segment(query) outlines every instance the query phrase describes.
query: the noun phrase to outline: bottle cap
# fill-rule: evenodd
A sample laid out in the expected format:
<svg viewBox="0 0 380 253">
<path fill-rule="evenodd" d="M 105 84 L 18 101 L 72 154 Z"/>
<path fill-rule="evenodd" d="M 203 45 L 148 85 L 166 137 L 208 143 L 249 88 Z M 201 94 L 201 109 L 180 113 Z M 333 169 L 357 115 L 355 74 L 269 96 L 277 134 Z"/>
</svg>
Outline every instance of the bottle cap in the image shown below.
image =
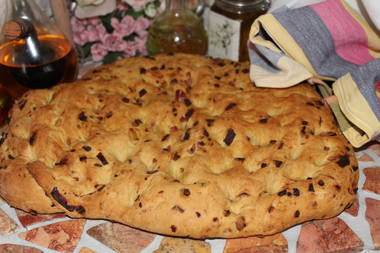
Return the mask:
<svg viewBox="0 0 380 253">
<path fill-rule="evenodd" d="M 12 40 L 16 39 L 20 37 L 26 32 L 23 26 L 19 23 L 15 21 L 8 21 L 3 27 L 3 33 L 4 35 L 7 39 Z"/>
</svg>

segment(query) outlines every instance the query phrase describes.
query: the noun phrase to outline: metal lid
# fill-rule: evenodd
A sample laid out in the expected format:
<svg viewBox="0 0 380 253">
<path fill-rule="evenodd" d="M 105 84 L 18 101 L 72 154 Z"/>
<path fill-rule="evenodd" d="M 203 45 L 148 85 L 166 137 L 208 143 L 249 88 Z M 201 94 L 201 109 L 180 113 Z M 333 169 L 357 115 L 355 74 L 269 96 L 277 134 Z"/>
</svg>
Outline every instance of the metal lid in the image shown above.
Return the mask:
<svg viewBox="0 0 380 253">
<path fill-rule="evenodd" d="M 230 5 L 234 7 L 239 7 L 243 8 L 244 7 L 249 7 L 266 4 L 270 4 L 270 0 L 218 0 L 216 1 L 221 2 L 224 4 Z"/>
<path fill-rule="evenodd" d="M 270 8 L 271 0 L 216 0 L 215 3 L 218 7 L 219 6 L 224 9 L 229 11 L 233 11 L 235 10 L 243 13 L 248 12 L 260 10 L 262 11 L 266 11 Z"/>
</svg>

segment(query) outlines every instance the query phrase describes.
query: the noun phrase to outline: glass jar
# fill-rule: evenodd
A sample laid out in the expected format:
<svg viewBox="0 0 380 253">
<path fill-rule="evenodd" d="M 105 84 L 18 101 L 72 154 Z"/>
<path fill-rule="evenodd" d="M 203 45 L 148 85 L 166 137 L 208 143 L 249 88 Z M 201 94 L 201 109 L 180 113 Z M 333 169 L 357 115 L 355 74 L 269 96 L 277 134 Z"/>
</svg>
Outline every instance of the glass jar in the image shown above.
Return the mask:
<svg viewBox="0 0 380 253">
<path fill-rule="evenodd" d="M 247 43 L 251 26 L 255 19 L 261 15 L 266 13 L 270 6 L 271 0 L 216 0 L 211 7 L 209 15 L 208 36 L 209 36 L 208 49 L 208 54 L 213 57 L 224 58 L 230 59 L 236 61 L 245 61 L 249 59 Z"/>
<path fill-rule="evenodd" d="M 207 46 L 208 44 L 206 31 L 201 18 L 194 11 L 190 10 L 187 6 L 186 0 L 166 0 L 166 4 L 165 11 L 157 17 L 149 29 L 147 44 L 148 53 L 152 55 L 159 53 L 173 53 L 178 52 L 199 54 L 203 55 L 207 53 Z"/>
<path fill-rule="evenodd" d="M 51 87 L 61 82 L 69 82 L 75 80 L 78 68 L 77 57 L 70 40 L 66 38 L 59 28 L 44 14 L 36 3 L 32 0 L 8 0 L 9 10 L 5 19 L 0 38 L 0 84 L 4 86 L 12 96 L 13 99 L 17 99 L 26 91 L 30 89 L 39 89 Z"/>
</svg>

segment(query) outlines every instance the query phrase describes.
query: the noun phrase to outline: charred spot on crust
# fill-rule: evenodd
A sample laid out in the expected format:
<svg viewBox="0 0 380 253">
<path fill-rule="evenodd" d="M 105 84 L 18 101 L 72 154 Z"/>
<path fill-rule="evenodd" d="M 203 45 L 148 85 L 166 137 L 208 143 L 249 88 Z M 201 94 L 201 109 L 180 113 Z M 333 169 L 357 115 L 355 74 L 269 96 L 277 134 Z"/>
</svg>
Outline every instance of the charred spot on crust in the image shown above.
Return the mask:
<svg viewBox="0 0 380 253">
<path fill-rule="evenodd" d="M 293 188 L 293 195 L 296 196 L 300 196 L 300 190 L 297 188 Z"/>
<path fill-rule="evenodd" d="M 315 190 L 314 189 L 314 185 L 311 183 L 310 182 L 308 189 L 310 192 L 314 192 Z"/>
<path fill-rule="evenodd" d="M 111 118 L 113 116 L 113 112 L 112 111 L 108 112 L 105 116 L 107 118 Z"/>
<path fill-rule="evenodd" d="M 55 163 L 55 166 L 62 166 L 67 164 L 68 160 L 68 159 L 69 158 L 66 157 L 62 158 L 59 162 Z"/>
<path fill-rule="evenodd" d="M 143 123 L 140 119 L 136 119 L 135 121 L 134 119 L 133 126 L 137 127 Z"/>
<path fill-rule="evenodd" d="M 300 216 L 300 211 L 298 210 L 296 210 L 294 214 L 294 217 L 297 218 Z"/>
<path fill-rule="evenodd" d="M 92 148 L 89 146 L 86 145 L 82 147 L 82 149 L 88 152 L 91 151 Z"/>
<path fill-rule="evenodd" d="M 184 99 L 184 104 L 187 106 L 191 106 L 192 104 L 192 102 L 187 98 Z"/>
<path fill-rule="evenodd" d="M 97 157 L 102 164 L 103 165 L 107 165 L 108 163 L 108 161 L 107 160 L 101 152 L 99 152 L 96 157 Z"/>
<path fill-rule="evenodd" d="M 227 111 L 232 109 L 238 104 L 234 103 L 231 103 L 228 105 L 227 106 L 225 109 L 225 111 Z"/>
<path fill-rule="evenodd" d="M 177 153 L 176 152 L 173 156 L 173 160 L 175 161 L 181 158 L 181 156 Z"/>
<path fill-rule="evenodd" d="M 207 125 L 209 127 L 211 127 L 213 124 L 215 120 L 213 119 L 206 119 Z"/>
<path fill-rule="evenodd" d="M 348 155 L 346 154 L 344 155 L 342 155 L 337 162 L 338 165 L 342 168 L 350 164 L 350 160 Z"/>
<path fill-rule="evenodd" d="M 187 129 L 182 139 L 182 141 L 186 141 L 190 139 L 190 129 Z"/>
<path fill-rule="evenodd" d="M 182 191 L 184 196 L 190 196 L 191 193 L 189 189 L 185 188 L 186 189 L 182 189 L 184 190 Z"/>
<path fill-rule="evenodd" d="M 184 116 L 185 120 L 189 120 L 192 116 L 194 112 L 194 109 L 189 109 L 185 114 Z"/>
<path fill-rule="evenodd" d="M 267 123 L 268 121 L 268 119 L 266 118 L 262 118 L 264 119 L 260 119 L 259 122 L 263 124 Z"/>
<path fill-rule="evenodd" d="M 175 225 L 171 225 L 170 227 L 172 232 L 175 233 L 177 231 L 177 227 Z"/>
<path fill-rule="evenodd" d="M 35 132 L 33 132 L 29 139 L 29 143 L 30 145 L 34 145 L 36 139 L 37 133 Z"/>
<path fill-rule="evenodd" d="M 280 196 L 283 196 L 287 194 L 287 190 L 285 190 L 287 189 L 283 190 L 277 193 L 279 194 L 276 195 Z"/>
<path fill-rule="evenodd" d="M 179 206 L 177 205 L 176 205 L 172 207 L 172 210 L 179 211 L 177 212 L 184 213 L 185 211 L 185 210 Z"/>
<path fill-rule="evenodd" d="M 243 216 L 241 216 L 236 220 L 235 225 L 237 230 L 240 231 L 244 229 L 247 225 L 245 219 L 245 217 Z"/>
<path fill-rule="evenodd" d="M 141 89 L 139 92 L 139 96 L 142 97 L 147 94 L 147 91 L 145 89 Z"/>
<path fill-rule="evenodd" d="M 83 214 L 85 211 L 84 207 L 83 206 L 79 206 L 69 205 L 66 198 L 58 191 L 57 187 L 54 187 L 51 192 L 52 197 L 62 206 L 67 210 L 71 212 L 75 211 L 79 213 L 79 214 Z"/>
<path fill-rule="evenodd" d="M 283 162 L 278 160 L 274 160 L 275 164 L 275 165 L 277 168 L 281 166 L 283 163 Z"/>
<path fill-rule="evenodd" d="M 169 137 L 171 135 L 168 134 L 164 136 L 163 137 L 161 140 L 162 142 L 166 141 Z"/>
<path fill-rule="evenodd" d="M 227 146 L 231 145 L 236 135 L 233 129 L 228 129 L 227 133 L 223 141 L 224 141 L 224 142 Z"/>
<path fill-rule="evenodd" d="M 231 211 L 229 210 L 224 210 L 223 212 L 223 216 L 226 217 L 230 216 L 231 215 Z"/>
<path fill-rule="evenodd" d="M 319 180 L 318 183 L 318 185 L 322 186 L 326 185 L 325 184 L 323 180 Z"/>
<path fill-rule="evenodd" d="M 78 119 L 81 121 L 86 122 L 87 121 L 87 117 L 84 112 L 82 112 L 78 115 Z"/>
</svg>

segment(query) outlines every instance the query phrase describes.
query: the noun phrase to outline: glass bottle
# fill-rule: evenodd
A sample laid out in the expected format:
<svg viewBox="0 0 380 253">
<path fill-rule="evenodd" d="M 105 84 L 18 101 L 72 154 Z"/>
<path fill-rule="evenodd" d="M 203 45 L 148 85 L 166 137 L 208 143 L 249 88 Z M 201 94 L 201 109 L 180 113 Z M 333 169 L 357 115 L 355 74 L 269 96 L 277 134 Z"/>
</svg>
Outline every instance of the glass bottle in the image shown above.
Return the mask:
<svg viewBox="0 0 380 253">
<path fill-rule="evenodd" d="M 248 54 L 248 49 L 247 44 L 251 25 L 257 17 L 267 12 L 270 6 L 271 0 L 215 0 L 214 4 L 211 7 L 209 15 L 208 36 L 209 34 L 208 54 L 213 57 L 227 58 L 236 61 L 245 61 L 249 59 Z"/>
<path fill-rule="evenodd" d="M 152 55 L 159 53 L 173 53 L 178 52 L 198 54 L 203 55 L 207 53 L 207 34 L 201 18 L 194 12 L 187 7 L 186 0 L 166 0 L 165 3 L 166 4 L 165 9 L 154 21 L 149 30 L 147 44 L 148 53 Z"/>
<path fill-rule="evenodd" d="M 12 0 L 7 2 L 11 7 L 4 24 L 0 36 L 0 84 L 4 86 L 12 96 L 13 99 L 18 99 L 27 89 L 33 89 L 48 88 L 61 82 L 68 82 L 73 81 L 76 77 L 78 69 L 77 56 L 70 41 L 64 35 L 56 25 L 50 21 L 48 17 L 42 12 L 37 4 L 32 0 Z"/>
</svg>

